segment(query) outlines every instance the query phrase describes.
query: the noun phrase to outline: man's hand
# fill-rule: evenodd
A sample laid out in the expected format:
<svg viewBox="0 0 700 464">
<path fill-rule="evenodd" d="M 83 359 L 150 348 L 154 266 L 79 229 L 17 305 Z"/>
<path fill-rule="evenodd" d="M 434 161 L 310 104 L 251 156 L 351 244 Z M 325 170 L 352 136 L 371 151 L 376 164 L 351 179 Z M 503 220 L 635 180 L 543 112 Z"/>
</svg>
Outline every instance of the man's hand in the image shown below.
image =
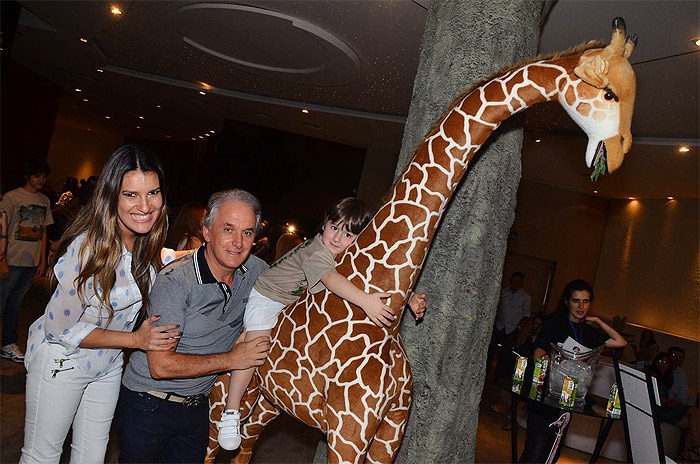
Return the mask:
<svg viewBox="0 0 700 464">
<path fill-rule="evenodd" d="M 384 300 L 391 297 L 391 293 L 381 292 L 366 294 L 364 301 L 361 307 L 374 324 L 380 327 L 390 327 L 396 318 L 396 317 L 391 308 L 385 304 Z"/>
<path fill-rule="evenodd" d="M 10 275 L 10 271 L 9 266 L 6 260 L 4 258 L 0 263 L 0 279 L 5 280 L 9 279 Z"/>
<path fill-rule="evenodd" d="M 238 338 L 230 352 L 231 358 L 231 369 L 241 370 L 262 365 L 267 356 L 271 346 L 270 337 L 266 336 L 257 337 L 249 341 L 243 341 L 245 338 L 245 329 Z"/>
<path fill-rule="evenodd" d="M 412 292 L 409 298 L 408 304 L 412 311 L 416 320 L 423 318 L 427 306 L 427 302 L 425 300 L 426 294 L 417 294 Z"/>
<path fill-rule="evenodd" d="M 34 278 L 36 278 L 43 277 L 46 269 L 46 263 L 45 261 L 41 261 L 37 267 L 37 269 Z"/>
</svg>

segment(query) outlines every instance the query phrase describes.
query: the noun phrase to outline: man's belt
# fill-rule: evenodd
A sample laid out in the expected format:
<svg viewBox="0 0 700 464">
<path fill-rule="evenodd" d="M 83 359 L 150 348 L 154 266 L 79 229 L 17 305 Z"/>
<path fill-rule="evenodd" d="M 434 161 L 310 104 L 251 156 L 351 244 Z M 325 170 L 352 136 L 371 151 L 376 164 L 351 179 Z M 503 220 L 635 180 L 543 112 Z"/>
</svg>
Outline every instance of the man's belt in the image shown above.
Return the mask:
<svg viewBox="0 0 700 464">
<path fill-rule="evenodd" d="M 185 397 L 176 394 L 150 390 L 145 392 L 146 393 L 157 398 L 164 400 L 182 404 L 185 408 L 186 407 L 196 406 L 203 402 L 207 400 L 207 396 L 203 394 L 199 394 Z"/>
</svg>

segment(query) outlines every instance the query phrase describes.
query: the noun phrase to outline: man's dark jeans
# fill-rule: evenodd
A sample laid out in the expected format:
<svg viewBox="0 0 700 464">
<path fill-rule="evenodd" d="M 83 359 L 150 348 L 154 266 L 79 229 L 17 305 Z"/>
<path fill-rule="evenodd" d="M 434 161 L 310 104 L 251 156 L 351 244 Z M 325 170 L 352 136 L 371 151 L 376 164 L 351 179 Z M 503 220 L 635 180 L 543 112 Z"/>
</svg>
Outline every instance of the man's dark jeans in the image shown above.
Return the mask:
<svg viewBox="0 0 700 464">
<path fill-rule="evenodd" d="M 119 438 L 119 462 L 124 464 L 129 463 L 203 463 L 208 441 L 208 418 L 209 410 L 207 400 L 196 406 L 185 407 L 181 404 L 157 398 L 146 393 L 131 391 L 122 385 L 114 422 L 115 430 Z"/>
</svg>

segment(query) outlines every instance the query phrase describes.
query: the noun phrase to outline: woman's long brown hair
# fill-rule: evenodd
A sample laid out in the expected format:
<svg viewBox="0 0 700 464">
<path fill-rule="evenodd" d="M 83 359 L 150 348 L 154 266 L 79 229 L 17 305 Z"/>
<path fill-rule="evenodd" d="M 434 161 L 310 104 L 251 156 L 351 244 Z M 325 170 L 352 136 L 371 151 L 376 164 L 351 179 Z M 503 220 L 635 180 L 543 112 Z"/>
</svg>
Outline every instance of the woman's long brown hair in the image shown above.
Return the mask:
<svg viewBox="0 0 700 464">
<path fill-rule="evenodd" d="M 131 271 L 141 294 L 143 304 L 140 312 L 145 314 L 150 305 L 149 294 L 151 283 L 151 266 L 157 271 L 162 268 L 161 252 L 167 233 L 166 196 L 163 169 L 155 154 L 133 145 L 124 145 L 111 153 L 100 175 L 90 203 L 83 208 L 75 220 L 66 230 L 59 241 L 56 258 L 63 256 L 75 238 L 85 232 L 86 236 L 79 253 L 80 270 L 74 284 L 84 304 L 84 286 L 91 281 L 98 295 L 100 306 L 109 312 L 108 322 L 113 316 L 110 294 L 116 280 L 116 269 L 122 255 L 122 239 L 119 231 L 117 207 L 124 175 L 131 171 L 154 172 L 158 175 L 163 203 L 158 219 L 149 233 L 137 236 L 133 247 Z M 51 276 L 55 280 L 52 267 Z M 102 289 L 101 293 L 96 289 Z"/>
</svg>

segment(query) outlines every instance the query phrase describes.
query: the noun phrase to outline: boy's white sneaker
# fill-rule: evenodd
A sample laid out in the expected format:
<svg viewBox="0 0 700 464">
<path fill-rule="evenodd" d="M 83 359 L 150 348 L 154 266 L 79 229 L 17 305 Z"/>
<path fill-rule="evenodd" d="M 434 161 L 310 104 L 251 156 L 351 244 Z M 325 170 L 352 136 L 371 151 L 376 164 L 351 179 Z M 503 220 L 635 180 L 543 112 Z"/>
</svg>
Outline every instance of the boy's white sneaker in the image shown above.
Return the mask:
<svg viewBox="0 0 700 464">
<path fill-rule="evenodd" d="M 2 347 L 0 353 L 0 357 L 8 359 L 18 363 L 24 363 L 24 355 L 17 345 L 14 343 L 3 346 Z"/>
<path fill-rule="evenodd" d="M 238 448 L 241 442 L 240 427 L 240 412 L 237 410 L 230 410 L 223 410 L 221 420 L 218 424 L 219 435 L 218 436 L 218 442 L 221 447 L 226 450 L 234 450 Z"/>
</svg>

